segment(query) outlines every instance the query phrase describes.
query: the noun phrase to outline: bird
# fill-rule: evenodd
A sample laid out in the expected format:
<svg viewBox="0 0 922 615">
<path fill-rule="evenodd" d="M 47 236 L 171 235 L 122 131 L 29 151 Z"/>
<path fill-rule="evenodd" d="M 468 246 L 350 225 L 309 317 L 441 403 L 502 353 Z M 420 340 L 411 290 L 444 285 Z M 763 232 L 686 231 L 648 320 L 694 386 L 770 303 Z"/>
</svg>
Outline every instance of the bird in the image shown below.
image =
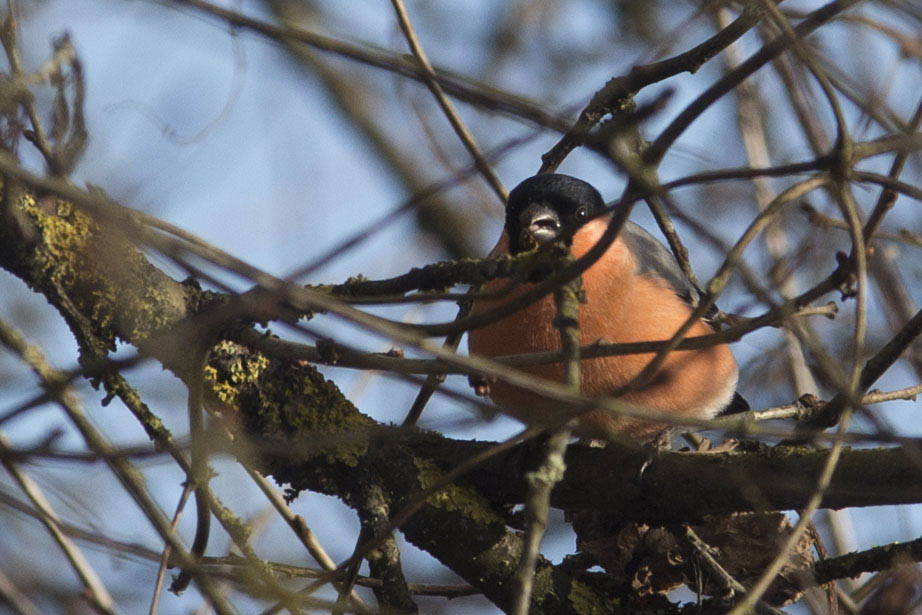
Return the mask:
<svg viewBox="0 0 922 615">
<path fill-rule="evenodd" d="M 605 253 L 581 276 L 584 299 L 580 304 L 578 321 L 580 345 L 602 342 L 618 343 L 667 340 L 683 325 L 704 295 L 686 276 L 668 249 L 641 226 L 628 221 Z M 514 255 L 561 240 L 567 242 L 575 259 L 581 257 L 598 241 L 611 219 L 601 195 L 590 183 L 568 175 L 547 173 L 527 178 L 509 193 L 503 231 L 490 256 Z M 643 409 L 683 418 L 710 419 L 723 411 L 738 412 L 749 408 L 737 391 L 738 366 L 726 343 L 705 348 L 671 352 L 653 378 L 641 388 L 623 393 L 618 399 Z M 561 349 L 560 334 L 554 323 L 556 312 L 552 293 L 494 323 L 468 331 L 468 348 L 471 356 L 494 357 Z M 580 361 L 580 391 L 584 396 L 600 398 L 619 390 L 642 371 L 655 355 L 654 352 L 586 359 Z M 648 442 L 670 431 L 667 425 L 637 418 L 615 417 L 600 410 L 581 414 L 574 434 L 591 441 L 625 436 L 634 442 Z M 493 401 L 505 412 L 529 425 L 549 422 L 549 403 L 536 394 L 498 380 L 485 387 Z M 472 315 L 483 313 L 528 290 L 532 285 L 500 279 L 486 283 L 472 305 Z M 530 375 L 561 382 L 564 376 L 561 363 L 523 367 Z M 688 337 L 714 333 L 713 310 L 689 329 Z"/>
</svg>

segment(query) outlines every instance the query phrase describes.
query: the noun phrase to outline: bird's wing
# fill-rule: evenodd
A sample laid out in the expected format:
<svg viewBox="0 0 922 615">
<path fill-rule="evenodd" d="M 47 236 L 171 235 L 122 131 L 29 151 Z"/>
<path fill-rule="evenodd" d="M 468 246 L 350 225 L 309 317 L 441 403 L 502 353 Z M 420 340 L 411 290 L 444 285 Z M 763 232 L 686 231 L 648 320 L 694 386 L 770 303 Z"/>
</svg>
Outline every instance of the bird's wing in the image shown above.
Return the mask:
<svg viewBox="0 0 922 615">
<path fill-rule="evenodd" d="M 688 279 L 670 251 L 660 242 L 643 228 L 631 222 L 627 222 L 621 234 L 629 249 L 633 253 L 640 275 L 655 276 L 664 280 L 692 307 L 697 307 L 704 293 Z M 750 409 L 748 402 L 736 391 L 733 398 L 719 414 L 732 414 L 746 411 Z M 704 321 L 710 321 L 718 315 L 719 310 L 714 304 L 704 315 Z"/>
<path fill-rule="evenodd" d="M 704 293 L 689 280 L 676 261 L 674 256 L 665 246 L 642 227 L 632 222 L 628 221 L 622 231 L 622 236 L 635 258 L 639 274 L 658 277 L 664 280 L 692 307 L 697 307 Z M 704 316 L 705 320 L 709 320 L 717 315 L 718 309 L 713 306 Z"/>
</svg>

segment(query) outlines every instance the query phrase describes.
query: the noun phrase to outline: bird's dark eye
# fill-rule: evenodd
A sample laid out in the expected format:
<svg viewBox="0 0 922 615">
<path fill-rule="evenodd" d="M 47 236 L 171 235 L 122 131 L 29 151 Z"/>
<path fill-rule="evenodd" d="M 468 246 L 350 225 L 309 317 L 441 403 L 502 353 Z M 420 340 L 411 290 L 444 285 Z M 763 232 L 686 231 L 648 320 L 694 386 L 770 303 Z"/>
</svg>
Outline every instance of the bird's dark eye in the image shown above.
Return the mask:
<svg viewBox="0 0 922 615">
<path fill-rule="evenodd" d="M 587 220 L 589 217 L 589 211 L 587 207 L 581 207 L 576 210 L 575 215 L 576 220 L 581 222 Z"/>
</svg>

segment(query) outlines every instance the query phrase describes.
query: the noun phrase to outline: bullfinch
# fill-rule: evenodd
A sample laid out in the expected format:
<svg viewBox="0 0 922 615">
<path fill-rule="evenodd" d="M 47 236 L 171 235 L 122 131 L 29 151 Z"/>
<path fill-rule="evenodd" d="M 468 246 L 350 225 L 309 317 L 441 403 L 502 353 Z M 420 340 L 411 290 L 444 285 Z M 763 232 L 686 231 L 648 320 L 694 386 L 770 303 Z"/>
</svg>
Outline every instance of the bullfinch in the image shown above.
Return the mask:
<svg viewBox="0 0 922 615">
<path fill-rule="evenodd" d="M 579 333 L 581 346 L 601 341 L 617 343 L 667 340 L 681 327 L 699 301 L 703 293 L 688 280 L 666 247 L 635 223 L 627 222 L 610 248 L 581 276 L 585 300 L 579 308 Z M 591 184 L 563 174 L 544 174 L 528 178 L 511 191 L 507 204 L 504 230 L 490 256 L 515 254 L 568 237 L 574 259 L 584 255 L 599 239 L 609 222 L 602 196 Z M 724 410 L 739 411 L 749 408 L 736 392 L 738 369 L 728 345 L 722 344 L 706 348 L 671 352 L 656 375 L 643 388 L 623 394 L 619 399 L 639 407 L 680 417 L 711 418 Z M 492 324 L 468 332 L 469 353 L 489 357 L 561 349 L 559 330 L 553 325 L 556 312 L 552 294 Z M 642 371 L 655 354 L 643 353 L 581 360 L 580 367 L 581 393 L 598 398 L 623 387 Z M 615 418 L 598 410 L 582 415 L 576 434 L 586 438 L 610 438 L 613 433 L 644 442 L 666 431 L 665 425 L 633 418 Z M 500 381 L 490 384 L 489 395 L 506 412 L 527 424 L 541 423 L 549 403 L 538 396 Z M 530 286 L 497 279 L 481 289 L 485 293 L 510 292 L 501 298 L 476 300 L 472 313 L 482 313 L 527 290 Z M 531 375 L 562 382 L 563 367 L 558 363 L 524 368 Z M 687 336 L 698 336 L 715 332 L 706 318 L 694 323 Z"/>
</svg>

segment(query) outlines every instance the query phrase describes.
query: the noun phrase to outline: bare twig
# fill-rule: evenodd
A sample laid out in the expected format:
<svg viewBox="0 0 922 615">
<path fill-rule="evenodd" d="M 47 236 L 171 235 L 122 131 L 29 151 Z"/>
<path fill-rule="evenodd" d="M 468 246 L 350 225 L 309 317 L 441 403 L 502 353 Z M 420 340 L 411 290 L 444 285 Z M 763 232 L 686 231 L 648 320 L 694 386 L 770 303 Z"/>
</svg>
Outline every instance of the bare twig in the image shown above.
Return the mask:
<svg viewBox="0 0 922 615">
<path fill-rule="evenodd" d="M 25 89 L 22 93 L 22 104 L 29 118 L 34 136 L 33 142 L 44 158 L 48 167 L 57 173 L 54 149 L 38 113 L 34 98 L 29 90 Z M 21 80 L 23 76 L 23 68 L 17 40 L 17 31 L 18 25 L 12 10 L 5 18 L 0 28 L 0 41 L 3 45 L 13 76 Z"/>
<path fill-rule="evenodd" d="M 347 368 L 382 370 L 399 373 L 436 375 L 453 374 L 477 375 L 484 370 L 475 367 L 451 366 L 441 359 L 414 359 L 402 358 L 393 352 L 379 353 L 360 351 L 348 345 L 326 340 L 322 348 L 264 335 L 251 330 L 244 330 L 232 336 L 236 340 L 280 359 L 305 361 Z M 799 300 L 794 298 L 756 317 L 741 319 L 734 325 L 716 333 L 685 338 L 675 348 L 679 350 L 701 349 L 740 340 L 748 333 L 766 327 L 777 327 L 787 319 L 811 316 L 835 317 L 839 307 L 834 303 L 798 308 Z M 581 347 L 580 352 L 583 359 L 646 353 L 661 351 L 669 345 L 669 340 L 654 340 L 641 342 L 613 343 L 600 340 L 592 344 Z M 560 351 L 545 351 L 516 355 L 494 357 L 493 362 L 510 367 L 527 367 L 560 362 L 566 358 Z"/>
<path fill-rule="evenodd" d="M 156 615 L 158 611 L 161 594 L 166 575 L 166 571 L 169 565 L 171 549 L 167 544 L 162 551 L 155 581 L 153 593 L 149 610 L 149 615 Z M 171 531 L 176 531 L 184 508 L 192 491 L 192 484 L 191 481 L 185 484 L 177 504 L 171 524 Z"/>
<path fill-rule="evenodd" d="M 750 165 L 754 167 L 768 167 L 771 163 L 768 140 L 762 120 L 762 114 L 765 104 L 755 83 L 750 80 L 739 85 L 736 92 L 737 115 L 742 140 Z M 786 345 L 791 367 L 791 375 L 795 391 L 798 396 L 805 394 L 818 395 L 819 389 L 810 371 L 800 342 L 790 330 L 790 321 L 783 325 Z M 776 265 L 781 263 L 787 250 L 788 240 L 779 220 L 775 220 L 766 228 L 764 240 L 766 248 L 775 260 Z M 776 196 L 768 177 L 754 177 L 752 180 L 757 204 L 760 209 L 767 207 Z M 799 291 L 794 278 L 773 281 L 779 285 L 783 297 L 787 298 L 797 295 Z M 727 62 L 731 69 L 742 62 L 738 43 L 727 48 Z M 717 16 L 718 23 L 724 28 L 729 19 L 726 9 L 719 9 Z"/>
<path fill-rule="evenodd" d="M 324 570 L 329 571 L 335 570 L 336 565 L 319 542 L 302 517 L 294 513 L 290 507 L 266 478 L 256 471 L 248 467 L 244 466 L 247 473 L 260 489 L 278 513 L 286 522 L 310 554 Z M 349 597 L 355 610 L 360 613 L 369 613 L 369 608 L 356 592 L 350 591 Z M 334 585 L 340 589 L 341 584 L 334 581 Z"/>
<path fill-rule="evenodd" d="M 13 582 L 1 569 L 0 571 L 0 599 L 18 615 L 40 615 L 40 612 L 34 604 Z"/>
<path fill-rule="evenodd" d="M 851 373 L 847 383 L 847 389 L 838 394 L 847 400 L 839 422 L 838 434 L 845 433 L 850 422 L 853 406 L 851 402 L 862 388 L 863 372 L 861 366 L 866 330 L 866 288 L 867 254 L 856 207 L 846 185 L 842 183 L 838 185 L 841 206 L 850 226 L 853 244 L 853 255 L 857 268 L 857 293 L 854 342 Z M 744 599 L 731 611 L 731 615 L 741 615 L 751 609 L 759 598 L 764 594 L 788 560 L 792 550 L 811 522 L 811 517 L 821 503 L 824 492 L 828 487 L 841 454 L 842 442 L 836 441 L 817 481 L 815 491 L 800 514 L 800 518 L 770 565 L 765 569 Z M 848 136 L 840 133 L 837 144 L 847 150 L 849 142 Z M 847 151 L 842 154 L 847 157 Z"/>
<path fill-rule="evenodd" d="M 722 581 L 728 592 L 727 599 L 733 598 L 735 594 L 741 596 L 746 593 L 746 588 L 735 579 L 721 566 L 712 553 L 712 549 L 694 531 L 690 525 L 685 525 L 685 537 L 701 559 L 707 569 Z M 759 600 L 756 604 L 756 612 L 762 614 L 782 615 L 784 612 L 771 606 Z"/>
<path fill-rule="evenodd" d="M 757 23 L 761 16 L 761 11 L 755 3 L 747 3 L 746 8 L 737 20 L 698 46 L 674 57 L 648 65 L 634 67 L 626 76 L 611 79 L 603 88 L 596 92 L 575 123 L 554 147 L 542 156 L 542 163 L 539 173 L 553 172 L 570 152 L 582 143 L 593 127 L 607 114 L 617 114 L 628 110 L 632 107 L 631 97 L 645 87 L 684 72 L 694 73 L 706 62 L 724 48 L 740 37 Z"/>
<path fill-rule="evenodd" d="M 18 465 L 7 459 L 3 459 L 2 464 L 41 515 L 40 519 L 62 551 L 86 589 L 93 607 L 101 613 L 111 614 L 115 612 L 114 601 L 95 571 L 80 549 L 61 531 L 59 518 L 39 487 Z M 7 345 L 8 325 L 0 322 L 0 337 L 5 338 L 1 341 Z M 9 446 L 8 440 L 0 433 L 0 452 L 6 451 Z"/>
<path fill-rule="evenodd" d="M 203 425 L 204 399 L 204 378 L 203 371 L 206 365 L 209 345 L 198 339 L 193 341 L 198 347 L 193 349 L 187 380 L 187 408 L 190 436 L 190 471 L 187 475 L 186 481 L 194 486 L 196 509 L 196 528 L 190 554 L 195 561 L 200 560 L 206 550 L 210 534 L 211 512 L 208 500 L 207 488 L 211 473 L 208 463 Z M 191 572 L 183 568 L 171 584 L 170 591 L 178 594 L 185 590 L 192 578 Z"/>
<path fill-rule="evenodd" d="M 163 539 L 170 545 L 179 561 L 190 569 L 195 569 L 188 553 L 170 528 L 170 524 L 159 507 L 148 493 L 136 469 L 125 459 L 112 455 L 112 447 L 106 440 L 88 421 L 71 393 L 67 390 L 55 393 L 55 399 L 78 429 L 92 451 L 103 454 L 107 464 Z M 43 356 L 36 348 L 27 346 L 21 336 L 10 327 L 4 324 L 0 329 L 3 345 L 18 354 L 44 382 L 54 382 L 58 380 L 56 371 L 47 364 Z M 233 609 L 207 577 L 195 572 L 193 576 L 202 592 L 219 614 L 232 613 Z"/>
<path fill-rule="evenodd" d="M 766 45 L 760 50 L 710 87 L 682 111 L 678 116 L 654 141 L 644 153 L 644 159 L 648 162 L 659 162 L 675 141 L 695 119 L 721 97 L 740 84 L 743 80 L 770 61 L 793 43 L 789 36 L 780 36 Z M 837 0 L 827 4 L 813 12 L 793 29 L 794 33 L 800 37 L 806 36 L 843 11 L 855 4 L 859 0 Z"/>
<path fill-rule="evenodd" d="M 783 192 L 771 203 L 759 213 L 728 254 L 724 262 L 707 285 L 705 295 L 682 326 L 674 333 L 666 347 L 659 351 L 633 380 L 625 386 L 624 390 L 633 390 L 646 386 L 655 375 L 672 350 L 676 348 L 689 330 L 711 307 L 728 282 L 736 263 L 749 243 L 766 227 L 778 210 L 786 204 L 827 183 L 830 178 L 820 175 L 796 184 Z"/>
<path fill-rule="evenodd" d="M 302 28 L 281 27 L 258 20 L 238 12 L 201 0 L 171 0 L 174 5 L 189 7 L 222 20 L 235 27 L 247 29 L 276 41 L 291 40 L 308 45 L 318 50 L 335 54 L 363 64 L 392 72 L 401 76 L 425 82 L 426 75 L 417 62 L 400 55 L 386 51 L 369 44 L 354 44 Z M 494 110 L 527 120 L 536 124 L 562 131 L 566 130 L 566 124 L 560 119 L 548 112 L 539 105 L 522 97 L 480 84 L 472 83 L 467 79 L 453 74 L 443 69 L 436 69 L 439 84 L 451 95 L 486 109 Z"/>
<path fill-rule="evenodd" d="M 515 615 L 525 615 L 529 612 L 535 569 L 541 541 L 547 527 L 547 519 L 551 490 L 563 477 L 565 471 L 564 454 L 572 432 L 579 420 L 574 418 L 553 429 L 544 443 L 542 458 L 537 468 L 526 473 L 525 478 L 529 491 L 525 508 L 526 522 L 522 553 L 515 577 L 515 601 L 512 611 Z M 555 324 L 559 330 L 562 351 L 565 356 L 564 373 L 564 386 L 578 394 L 580 390 L 580 350 L 578 325 L 579 309 L 580 282 L 578 278 L 561 286 L 554 294 L 556 313 Z"/>
<path fill-rule="evenodd" d="M 891 189 L 885 189 L 881 193 L 875 206 L 864 227 L 864 237 L 866 243 L 874 236 L 887 212 L 892 209 L 897 197 L 897 192 Z M 891 165 L 888 176 L 895 179 L 900 175 L 908 158 L 908 152 L 898 152 Z M 907 127 L 907 134 L 917 133 L 922 123 L 922 101 L 920 101 Z"/>
<path fill-rule="evenodd" d="M 505 203 L 508 193 L 484 157 L 471 134 L 465 126 L 437 80 L 435 72 L 419 42 L 411 23 L 406 9 L 402 0 L 391 0 L 401 27 L 413 54 L 420 66 L 425 83 L 432 93 L 455 132 L 470 154 L 480 172 L 502 203 Z"/>
</svg>

